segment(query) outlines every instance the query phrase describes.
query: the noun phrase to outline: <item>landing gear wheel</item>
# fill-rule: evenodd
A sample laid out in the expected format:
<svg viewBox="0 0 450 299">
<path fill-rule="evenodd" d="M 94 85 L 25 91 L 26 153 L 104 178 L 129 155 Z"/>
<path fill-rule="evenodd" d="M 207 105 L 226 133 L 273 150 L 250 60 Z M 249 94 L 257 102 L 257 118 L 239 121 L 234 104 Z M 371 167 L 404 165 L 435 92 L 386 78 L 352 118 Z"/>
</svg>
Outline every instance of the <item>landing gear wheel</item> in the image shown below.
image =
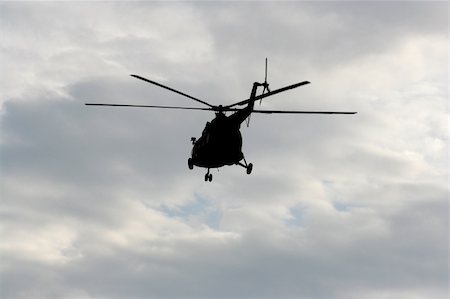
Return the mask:
<svg viewBox="0 0 450 299">
<path fill-rule="evenodd" d="M 251 174 L 253 168 L 253 164 L 251 163 L 250 162 L 246 168 L 246 170 L 247 174 Z"/>
<path fill-rule="evenodd" d="M 211 182 L 212 180 L 212 174 L 208 173 L 206 173 L 204 178 L 205 182 L 207 181 Z"/>
<path fill-rule="evenodd" d="M 192 158 L 189 158 L 188 161 L 188 165 L 189 169 L 191 169 L 192 170 L 194 166 L 193 163 Z"/>
</svg>

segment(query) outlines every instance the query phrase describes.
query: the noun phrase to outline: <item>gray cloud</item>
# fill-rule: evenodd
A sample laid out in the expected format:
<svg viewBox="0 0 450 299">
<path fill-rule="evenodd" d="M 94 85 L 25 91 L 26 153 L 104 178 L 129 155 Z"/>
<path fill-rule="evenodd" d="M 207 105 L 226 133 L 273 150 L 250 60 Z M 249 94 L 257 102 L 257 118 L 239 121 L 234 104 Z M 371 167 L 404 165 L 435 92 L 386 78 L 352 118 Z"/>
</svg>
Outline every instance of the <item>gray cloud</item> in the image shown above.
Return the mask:
<svg viewBox="0 0 450 299">
<path fill-rule="evenodd" d="M 446 5 L 442 3 L 295 3 L 239 3 L 139 3 L 0 3 L 2 65 L 9 71 L 1 73 L 1 140 L 2 298 L 412 298 L 447 298 L 448 221 L 447 196 L 447 89 L 445 60 L 448 54 Z M 272 88 L 308 79 L 312 84 L 261 102 L 264 109 L 358 110 L 356 117 L 304 116 L 252 116 L 250 128 L 242 127 L 245 157 L 256 165 L 250 177 L 240 167 L 226 167 L 215 172 L 212 184 L 202 182 L 204 169 L 187 170 L 191 136 L 198 136 L 211 113 L 85 107 L 85 101 L 197 106 L 182 98 L 128 76 L 132 73 L 142 74 L 215 104 L 229 103 L 248 97 L 252 80 L 262 80 L 264 58 L 269 56 L 269 79 Z"/>
</svg>

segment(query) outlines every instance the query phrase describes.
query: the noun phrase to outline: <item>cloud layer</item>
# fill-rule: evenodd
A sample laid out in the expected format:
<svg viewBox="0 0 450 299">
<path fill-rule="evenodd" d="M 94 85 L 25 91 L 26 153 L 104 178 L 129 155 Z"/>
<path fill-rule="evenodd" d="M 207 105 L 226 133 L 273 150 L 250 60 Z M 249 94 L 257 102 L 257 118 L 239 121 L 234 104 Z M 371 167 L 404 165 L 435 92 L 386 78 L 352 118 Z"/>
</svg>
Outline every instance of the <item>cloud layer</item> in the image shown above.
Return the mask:
<svg viewBox="0 0 450 299">
<path fill-rule="evenodd" d="M 0 3 L 1 60 L 4 72 L 0 73 L 1 123 L 1 298 L 386 298 L 447 298 L 448 270 L 448 109 L 446 100 L 448 96 L 448 5 L 444 3 L 299 3 L 203 2 L 171 3 L 146 2 L 138 3 Z M 226 167 L 215 172 L 212 184 L 203 182 L 204 169 L 187 170 L 191 136 L 198 136 L 211 115 L 203 112 L 166 111 L 85 107 L 84 102 L 178 105 L 196 105 L 183 98 L 127 76 L 133 73 L 147 76 L 215 104 L 228 104 L 248 97 L 252 82 L 263 80 L 265 57 L 269 57 L 269 79 L 272 89 L 307 79 L 313 84 L 262 101 L 263 109 L 358 110 L 357 116 L 252 116 L 250 128 L 242 127 L 245 158 L 255 164 L 253 175 L 247 176 L 241 167 Z"/>
</svg>

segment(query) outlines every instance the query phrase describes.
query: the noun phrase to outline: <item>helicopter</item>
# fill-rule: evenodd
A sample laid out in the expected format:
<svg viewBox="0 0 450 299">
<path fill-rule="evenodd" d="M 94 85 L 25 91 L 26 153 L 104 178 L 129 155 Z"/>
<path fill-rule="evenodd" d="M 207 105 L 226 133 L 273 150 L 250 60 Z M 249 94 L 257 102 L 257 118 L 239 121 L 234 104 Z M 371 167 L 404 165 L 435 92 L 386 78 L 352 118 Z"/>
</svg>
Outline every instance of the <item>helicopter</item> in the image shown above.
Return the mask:
<svg viewBox="0 0 450 299">
<path fill-rule="evenodd" d="M 358 112 L 312 111 L 278 110 L 262 110 L 254 109 L 255 102 L 264 98 L 305 85 L 310 84 L 308 80 L 286 86 L 275 90 L 270 91 L 267 79 L 267 57 L 265 63 L 265 78 L 263 83 L 254 82 L 248 99 L 227 105 L 213 105 L 205 101 L 165 85 L 138 75 L 132 74 L 130 76 L 173 92 L 207 106 L 208 107 L 195 107 L 173 106 L 121 104 L 91 103 L 84 103 L 88 106 L 128 107 L 143 108 L 173 109 L 192 110 L 211 111 L 215 112 L 215 118 L 206 124 L 200 138 L 192 137 L 191 140 L 193 147 L 187 162 L 189 169 L 193 169 L 194 166 L 206 168 L 207 172 L 204 177 L 205 181 L 212 182 L 211 168 L 219 168 L 228 165 L 238 165 L 245 168 L 247 174 L 251 174 L 253 168 L 253 164 L 247 162 L 242 151 L 242 136 L 240 130 L 241 125 L 245 120 L 249 126 L 251 113 L 268 114 L 355 114 Z M 263 88 L 262 93 L 257 96 L 258 88 Z M 226 112 L 232 112 L 232 114 L 227 116 Z"/>
</svg>

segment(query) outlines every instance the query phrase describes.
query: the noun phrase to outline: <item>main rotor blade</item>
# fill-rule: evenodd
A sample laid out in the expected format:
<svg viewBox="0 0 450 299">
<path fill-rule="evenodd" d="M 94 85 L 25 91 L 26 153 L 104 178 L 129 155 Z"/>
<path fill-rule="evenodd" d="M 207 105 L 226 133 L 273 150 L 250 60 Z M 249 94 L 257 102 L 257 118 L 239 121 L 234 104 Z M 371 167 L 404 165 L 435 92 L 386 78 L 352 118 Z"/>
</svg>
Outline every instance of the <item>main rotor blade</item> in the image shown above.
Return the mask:
<svg viewBox="0 0 450 299">
<path fill-rule="evenodd" d="M 281 92 L 296 88 L 310 83 L 309 81 L 305 81 L 298 83 L 294 84 L 275 90 L 269 92 L 264 94 L 259 95 L 254 98 L 256 100 L 264 98 L 270 96 L 274 95 Z M 251 100 L 252 99 L 248 99 L 240 102 L 238 102 L 224 107 L 227 108 L 231 108 L 231 107 L 244 105 L 250 102 Z"/>
<path fill-rule="evenodd" d="M 174 109 L 193 110 L 197 110 L 210 111 L 213 109 L 209 108 L 190 107 L 170 106 L 148 105 L 140 105 L 120 104 L 112 104 L 92 103 L 85 103 L 85 105 L 90 106 L 103 106 L 122 107 L 128 107 L 147 108 L 153 108 L 170 109 Z"/>
<path fill-rule="evenodd" d="M 208 106 L 211 107 L 213 107 L 214 106 L 204 101 L 179 91 L 172 88 L 159 83 L 148 79 L 138 75 L 131 74 L 130 76 L 134 77 L 136 78 L 147 82 L 158 86 L 171 91 L 189 98 L 193 100 Z"/>
<path fill-rule="evenodd" d="M 274 114 L 355 114 L 358 112 L 345 112 L 325 111 L 298 111 L 280 110 L 253 110 L 252 113 Z"/>
</svg>

